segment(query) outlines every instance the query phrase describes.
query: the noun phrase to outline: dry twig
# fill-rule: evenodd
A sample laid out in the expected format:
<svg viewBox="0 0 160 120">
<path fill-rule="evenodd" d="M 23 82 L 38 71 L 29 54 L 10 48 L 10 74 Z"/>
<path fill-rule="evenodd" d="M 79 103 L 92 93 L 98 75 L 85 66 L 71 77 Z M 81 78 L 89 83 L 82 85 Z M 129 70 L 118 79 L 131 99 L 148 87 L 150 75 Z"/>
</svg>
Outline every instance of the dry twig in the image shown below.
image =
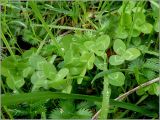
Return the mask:
<svg viewBox="0 0 160 120">
<path fill-rule="evenodd" d="M 132 89 L 125 93 L 114 99 L 114 100 L 118 101 L 122 100 L 127 97 L 127 96 L 140 89 L 141 88 L 148 86 L 156 82 L 160 81 L 160 77 L 156 78 L 147 82 L 140 85 Z M 101 108 L 92 118 L 91 120 L 96 120 L 97 119 L 100 112 L 101 112 Z"/>
</svg>

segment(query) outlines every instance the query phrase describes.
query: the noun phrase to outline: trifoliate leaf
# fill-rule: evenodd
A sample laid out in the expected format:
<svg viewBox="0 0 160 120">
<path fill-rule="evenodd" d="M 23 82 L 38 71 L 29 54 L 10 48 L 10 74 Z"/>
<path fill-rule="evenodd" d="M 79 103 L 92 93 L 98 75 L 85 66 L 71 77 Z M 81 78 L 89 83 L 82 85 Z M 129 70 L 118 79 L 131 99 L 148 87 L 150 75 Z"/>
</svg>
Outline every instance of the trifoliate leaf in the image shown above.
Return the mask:
<svg viewBox="0 0 160 120">
<path fill-rule="evenodd" d="M 85 76 L 86 72 L 86 68 L 83 68 L 83 69 L 80 74 L 80 78 L 77 79 L 77 83 L 80 84 L 81 84 L 84 76 Z"/>
<path fill-rule="evenodd" d="M 55 79 L 57 73 L 56 69 L 54 65 L 49 63 L 44 63 L 42 69 L 44 73 L 44 76 L 45 74 L 46 78 L 51 79 Z"/>
<path fill-rule="evenodd" d="M 46 80 L 47 79 L 43 71 L 36 71 L 38 72 L 34 72 L 34 73 L 31 77 L 31 81 L 34 85 L 35 84 L 39 81 L 41 81 L 43 85 L 44 80 Z"/>
<path fill-rule="evenodd" d="M 29 58 L 32 54 L 36 53 L 36 49 L 35 48 L 31 48 L 31 49 L 25 51 L 22 55 L 22 59 L 29 59 Z"/>
<path fill-rule="evenodd" d="M 122 16 L 122 26 L 124 26 L 128 29 L 130 29 L 130 27 L 132 23 L 132 18 L 131 14 L 125 13 L 123 13 Z"/>
<path fill-rule="evenodd" d="M 96 50 L 95 43 L 94 41 L 86 41 L 84 44 L 84 45 L 89 51 L 94 52 L 96 51 L 95 48 Z"/>
<path fill-rule="evenodd" d="M 46 89 L 48 88 L 48 81 L 46 77 L 43 72 L 44 71 L 38 71 L 34 73 L 31 77 L 31 81 L 33 85 L 32 91 L 38 90 L 41 86 L 42 87 Z"/>
<path fill-rule="evenodd" d="M 135 24 L 138 26 L 144 24 L 145 22 L 145 14 L 141 12 L 137 12 L 136 15 L 138 15 L 134 18 L 133 22 L 135 19 Z"/>
<path fill-rule="evenodd" d="M 6 82 L 9 88 L 13 90 L 20 88 L 24 85 L 25 82 L 23 77 L 18 75 L 14 75 L 14 76 L 10 74 L 11 75 L 7 77 Z"/>
<path fill-rule="evenodd" d="M 43 64 L 47 62 L 48 61 L 44 60 L 46 59 L 41 56 L 36 54 L 33 54 L 29 59 L 29 63 L 34 69 L 38 70 L 42 70 Z"/>
<path fill-rule="evenodd" d="M 135 46 L 139 46 L 141 43 L 141 38 L 139 37 L 134 37 L 132 38 L 132 42 Z"/>
<path fill-rule="evenodd" d="M 148 47 L 145 45 L 141 45 L 137 47 L 139 48 L 137 49 L 142 50 L 140 51 L 144 54 L 148 51 Z"/>
<path fill-rule="evenodd" d="M 145 23 L 141 26 L 140 27 L 140 31 L 146 34 L 148 34 L 152 32 L 153 26 L 149 23 Z"/>
<path fill-rule="evenodd" d="M 141 8 L 143 7 L 134 7 L 132 10 L 134 13 L 139 12 L 145 13 L 147 11 L 144 9 Z"/>
<path fill-rule="evenodd" d="M 70 83 L 67 83 L 68 81 L 64 79 L 67 75 L 69 72 L 70 71 L 66 68 L 62 68 L 58 73 L 55 78 L 56 79 L 51 79 L 53 80 L 49 82 L 49 87 L 55 88 L 56 89 L 60 89 L 61 90 L 67 87 Z"/>
<path fill-rule="evenodd" d="M 70 69 L 69 67 L 70 74 L 74 76 L 79 75 L 83 69 L 83 67 L 71 67 Z"/>
<path fill-rule="evenodd" d="M 58 73 L 56 76 L 56 81 L 59 80 L 61 80 L 65 78 L 69 72 L 70 71 L 66 68 L 62 68 Z"/>
<path fill-rule="evenodd" d="M 123 63 L 124 62 L 124 58 L 120 57 L 122 56 L 116 55 L 112 55 L 111 57 L 110 55 L 109 62 L 111 65 L 119 65 Z"/>
<path fill-rule="evenodd" d="M 42 48 L 41 52 L 42 56 L 48 56 L 52 55 L 53 52 L 56 51 L 55 45 L 49 44 L 47 45 L 46 45 Z"/>
<path fill-rule="evenodd" d="M 93 64 L 95 60 L 95 56 L 96 55 L 92 54 L 89 59 L 87 63 L 87 69 L 90 70 L 93 68 L 94 64 Z"/>
<path fill-rule="evenodd" d="M 119 9 L 118 11 L 121 15 L 123 11 L 124 14 L 124 12 L 128 14 L 131 14 L 132 10 L 136 4 L 136 2 L 134 1 L 123 1 L 125 2 L 129 2 L 127 4 L 123 4 Z M 125 11 L 122 10 L 126 9 L 125 10 Z"/>
<path fill-rule="evenodd" d="M 65 36 L 61 39 L 60 43 L 61 47 L 61 49 L 64 49 L 64 51 L 68 50 L 71 46 L 71 45 L 74 41 L 73 40 L 74 36 L 70 34 Z"/>
<path fill-rule="evenodd" d="M 89 70 L 93 68 L 93 64 L 95 59 L 95 57 L 94 53 L 85 52 L 85 54 L 84 52 L 80 58 L 80 60 L 82 63 L 83 61 L 85 65 L 86 64 L 87 69 Z"/>
<path fill-rule="evenodd" d="M 98 37 L 95 44 L 96 45 L 96 49 L 102 51 L 104 51 L 109 47 L 110 43 L 110 39 L 108 35 L 103 35 L 99 37 Z"/>
<path fill-rule="evenodd" d="M 122 86 L 124 83 L 125 77 L 123 73 L 121 72 L 115 72 L 111 73 L 107 76 L 109 80 L 109 82 L 111 85 L 118 86 Z"/>
<path fill-rule="evenodd" d="M 134 28 L 131 35 L 133 37 L 138 37 L 140 34 L 142 32 Z"/>
<path fill-rule="evenodd" d="M 52 80 L 54 81 L 49 81 L 48 86 L 54 88 L 54 89 L 63 90 L 64 89 L 71 84 L 70 82 L 65 79 L 60 79 L 62 80 L 54 80 L 56 81 Z"/>
<path fill-rule="evenodd" d="M 126 52 L 126 47 L 125 43 L 121 40 L 120 39 L 116 39 L 114 42 L 113 47 L 114 51 L 118 54 L 120 55 L 124 54 L 125 50 Z"/>
<path fill-rule="evenodd" d="M 116 29 L 115 33 L 116 31 L 115 38 L 120 39 L 126 39 L 128 36 L 128 32 L 121 26 L 120 26 Z"/>
<path fill-rule="evenodd" d="M 98 69 L 103 70 L 104 70 L 104 60 L 100 57 L 95 57 L 95 59 L 94 63 Z"/>
<path fill-rule="evenodd" d="M 126 50 L 126 52 L 121 56 L 126 60 L 133 60 L 140 56 L 141 54 L 139 50 L 135 48 L 130 48 Z"/>
<path fill-rule="evenodd" d="M 28 67 L 24 69 L 23 72 L 23 76 L 24 78 L 28 76 L 29 75 L 31 75 L 34 71 L 35 70 L 31 67 Z"/>
</svg>

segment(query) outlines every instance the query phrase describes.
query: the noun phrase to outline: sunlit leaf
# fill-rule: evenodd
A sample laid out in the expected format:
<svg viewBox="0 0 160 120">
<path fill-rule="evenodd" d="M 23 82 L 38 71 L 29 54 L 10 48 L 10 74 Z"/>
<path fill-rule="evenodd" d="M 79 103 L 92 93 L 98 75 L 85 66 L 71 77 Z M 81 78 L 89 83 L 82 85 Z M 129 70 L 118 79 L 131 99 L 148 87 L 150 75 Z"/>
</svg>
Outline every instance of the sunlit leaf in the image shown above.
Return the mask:
<svg viewBox="0 0 160 120">
<path fill-rule="evenodd" d="M 93 41 L 86 41 L 84 44 L 85 47 L 90 51 L 95 52 L 96 50 L 95 51 L 96 47 L 95 44 L 97 44 Z"/>
<path fill-rule="evenodd" d="M 24 69 L 23 72 L 23 77 L 27 77 L 27 76 L 32 74 L 34 71 L 35 70 L 31 67 L 28 67 Z"/>
<path fill-rule="evenodd" d="M 152 32 L 153 27 L 150 23 L 146 23 L 141 26 L 140 27 L 141 32 L 144 32 L 142 33 L 148 34 Z"/>
<path fill-rule="evenodd" d="M 126 60 L 133 60 L 140 56 L 141 54 L 139 50 L 135 48 L 130 48 L 126 50 L 126 52 L 121 56 Z"/>
<path fill-rule="evenodd" d="M 125 43 L 121 40 L 120 39 L 116 39 L 114 42 L 113 47 L 114 51 L 118 54 L 120 55 L 124 54 L 125 50 L 126 52 L 126 47 Z"/>
<path fill-rule="evenodd" d="M 109 47 L 110 43 L 110 39 L 108 35 L 103 35 L 99 37 L 98 37 L 95 44 L 96 46 L 95 45 L 96 49 L 104 51 Z"/>
<path fill-rule="evenodd" d="M 117 27 L 115 37 L 117 39 L 126 39 L 128 37 L 128 33 L 122 26 L 118 26 L 120 27 Z"/>
<path fill-rule="evenodd" d="M 41 70 L 43 66 L 43 64 L 47 62 L 45 59 L 44 57 L 43 59 L 43 57 L 39 55 L 33 54 L 29 59 L 29 63 L 34 69 Z"/>
<path fill-rule="evenodd" d="M 111 65 L 119 65 L 123 63 L 124 62 L 124 58 L 118 55 L 112 55 L 111 57 L 110 55 L 109 62 Z"/>
<path fill-rule="evenodd" d="M 56 80 L 60 80 L 65 78 L 63 77 L 66 77 L 69 72 L 70 71 L 66 68 L 62 68 L 58 73 L 56 76 Z"/>
<path fill-rule="evenodd" d="M 42 70 L 43 70 L 45 76 L 49 79 L 54 79 L 57 73 L 56 69 L 54 65 L 49 63 L 44 63 L 43 66 Z"/>
<path fill-rule="evenodd" d="M 136 14 L 137 16 L 133 19 L 135 20 L 135 24 L 139 26 L 140 25 L 144 24 L 145 22 L 145 18 L 146 20 L 145 14 L 141 12 L 137 12 Z"/>
<path fill-rule="evenodd" d="M 95 59 L 94 63 L 98 69 L 103 70 L 104 68 L 104 60 L 103 59 L 99 57 L 95 57 Z"/>
<path fill-rule="evenodd" d="M 9 88 L 11 88 L 13 90 L 18 89 L 23 86 L 25 82 L 23 77 L 18 75 L 14 75 L 14 76 L 10 74 L 7 78 L 6 81 L 7 84 Z"/>
</svg>

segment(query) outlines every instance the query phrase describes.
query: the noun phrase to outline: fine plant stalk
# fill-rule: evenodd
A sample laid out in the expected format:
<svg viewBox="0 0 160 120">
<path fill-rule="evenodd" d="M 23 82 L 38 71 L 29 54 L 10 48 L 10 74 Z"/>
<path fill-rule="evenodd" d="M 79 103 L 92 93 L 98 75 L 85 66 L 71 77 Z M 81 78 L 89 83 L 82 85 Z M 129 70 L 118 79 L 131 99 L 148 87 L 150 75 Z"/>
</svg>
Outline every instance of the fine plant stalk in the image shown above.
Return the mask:
<svg viewBox="0 0 160 120">
<path fill-rule="evenodd" d="M 160 81 L 160 77 L 156 78 L 147 82 L 142 84 L 138 86 L 133 89 L 132 89 L 125 93 L 116 98 L 115 100 L 119 100 L 118 101 L 122 100 L 126 97 L 139 89 L 140 89 L 147 86 L 159 81 Z"/>
<path fill-rule="evenodd" d="M 48 25 L 49 28 L 60 29 L 72 30 L 83 31 L 90 31 L 95 32 L 97 30 L 83 28 L 72 27 L 68 26 L 63 26 L 57 25 L 59 26 L 55 25 Z M 42 27 L 44 25 L 38 24 L 33 24 L 34 27 Z"/>
<path fill-rule="evenodd" d="M 131 39 L 131 37 L 135 23 L 137 16 L 138 7 L 136 8 L 136 12 L 133 17 L 133 20 L 130 31 L 129 30 L 129 35 L 127 41 L 127 46 L 129 46 Z M 137 5 L 138 6 L 142 6 L 140 5 L 143 4 L 143 0 L 142 3 L 140 0 Z M 142 13 L 142 8 L 141 11 Z"/>
<path fill-rule="evenodd" d="M 1 86 L 5 94 L 6 94 L 6 92 L 2 79 L 0 83 L 1 83 Z"/>
<path fill-rule="evenodd" d="M 7 48 L 11 55 L 14 59 L 16 61 L 15 55 L 14 54 L 10 46 L 3 33 L 2 31 L 1 33 L 2 39 Z"/>
<path fill-rule="evenodd" d="M 108 114 L 109 110 L 109 101 L 110 97 L 109 84 L 107 76 L 108 75 L 104 75 L 103 90 L 103 94 L 102 105 L 101 110 L 100 119 L 107 119 Z M 104 57 L 104 71 L 108 70 L 107 69 L 107 65 L 106 63 L 107 59 L 106 61 L 107 57 L 105 55 Z"/>
<path fill-rule="evenodd" d="M 107 119 L 108 114 L 109 110 L 109 101 L 110 95 L 109 88 L 109 84 L 107 76 L 104 76 L 104 81 L 103 85 L 104 83 L 103 87 L 104 85 L 103 92 L 102 106 L 101 110 L 100 119 Z"/>
<path fill-rule="evenodd" d="M 40 51 L 44 45 L 46 41 L 47 36 L 48 38 L 48 32 L 44 39 L 40 44 L 37 50 L 36 54 L 39 54 L 40 52 Z"/>
<path fill-rule="evenodd" d="M 13 37 L 12 38 L 15 42 L 16 40 L 11 31 L 10 30 L 10 29 L 7 24 L 6 19 L 6 14 L 7 16 L 6 11 L 7 11 L 6 8 L 6 4 L 5 2 L 4 9 L 4 14 L 5 14 L 3 18 L 3 23 L 6 27 L 8 30 L 7 34 L 11 37 L 9 38 Z M 17 43 L 16 41 L 17 48 L 18 46 L 17 50 L 22 54 L 23 52 Z"/>
<path fill-rule="evenodd" d="M 41 114 L 41 118 L 42 120 L 46 120 L 46 116 L 45 112 L 42 112 Z"/>
<path fill-rule="evenodd" d="M 136 102 L 136 106 L 137 105 L 144 101 L 148 96 L 147 94 L 143 96 Z M 125 116 L 129 111 L 130 110 L 125 110 L 127 111 L 124 111 L 121 115 L 116 118 L 117 119 L 124 118 Z"/>
<path fill-rule="evenodd" d="M 38 18 L 42 23 L 43 26 L 46 30 L 53 41 L 58 50 L 59 54 L 63 56 L 63 53 L 58 43 L 50 30 L 47 24 L 42 17 L 39 10 L 38 10 L 37 6 L 35 2 L 31 1 L 30 4 L 31 7 L 33 11 Z"/>
<path fill-rule="evenodd" d="M 4 109 L 7 114 L 11 120 L 13 120 L 13 117 L 8 110 L 9 109 L 5 106 L 3 106 Z"/>
<path fill-rule="evenodd" d="M 1 111 L 1 115 L 0 113 L 2 120 L 5 120 L 5 117 Z"/>
</svg>

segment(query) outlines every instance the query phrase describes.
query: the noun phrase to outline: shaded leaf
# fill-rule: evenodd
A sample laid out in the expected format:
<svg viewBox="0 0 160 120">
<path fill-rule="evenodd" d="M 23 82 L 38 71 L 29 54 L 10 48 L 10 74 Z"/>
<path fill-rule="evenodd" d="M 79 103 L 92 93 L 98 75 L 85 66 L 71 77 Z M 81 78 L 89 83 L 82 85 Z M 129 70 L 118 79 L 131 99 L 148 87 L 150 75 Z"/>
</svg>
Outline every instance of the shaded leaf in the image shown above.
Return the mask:
<svg viewBox="0 0 160 120">
<path fill-rule="evenodd" d="M 123 73 L 121 72 L 114 72 L 112 73 L 107 76 L 109 80 L 109 82 L 111 85 L 118 86 L 122 86 L 124 83 L 125 77 Z"/>
</svg>

